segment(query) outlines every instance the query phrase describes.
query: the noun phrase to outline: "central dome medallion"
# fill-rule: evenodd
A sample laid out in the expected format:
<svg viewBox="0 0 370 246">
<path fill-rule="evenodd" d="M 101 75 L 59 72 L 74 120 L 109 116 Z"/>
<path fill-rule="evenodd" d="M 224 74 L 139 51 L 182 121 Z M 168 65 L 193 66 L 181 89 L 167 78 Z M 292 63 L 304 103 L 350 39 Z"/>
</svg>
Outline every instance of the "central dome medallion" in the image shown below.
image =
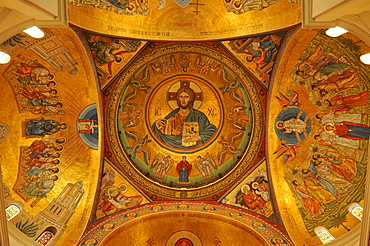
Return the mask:
<svg viewBox="0 0 370 246">
<path fill-rule="evenodd" d="M 208 82 L 201 78 L 190 75 L 181 74 L 167 79 L 158 85 L 152 92 L 149 98 L 146 108 L 146 122 L 152 136 L 161 146 L 176 153 L 194 153 L 204 148 L 213 142 L 221 130 L 223 121 L 223 108 L 218 93 Z"/>
<path fill-rule="evenodd" d="M 155 194 L 168 197 L 194 198 L 208 196 L 220 191 L 244 173 L 253 162 L 257 154 L 260 141 L 251 141 L 252 138 L 261 139 L 262 131 L 261 122 L 262 110 L 259 93 L 240 65 L 220 49 L 191 44 L 172 44 L 155 47 L 153 42 L 135 62 L 123 70 L 118 79 L 110 87 L 113 92 L 107 98 L 108 103 L 107 112 L 108 118 L 117 120 L 107 122 L 107 130 L 112 150 L 122 168 L 134 181 Z M 228 178 L 227 185 L 222 183 Z"/>
</svg>

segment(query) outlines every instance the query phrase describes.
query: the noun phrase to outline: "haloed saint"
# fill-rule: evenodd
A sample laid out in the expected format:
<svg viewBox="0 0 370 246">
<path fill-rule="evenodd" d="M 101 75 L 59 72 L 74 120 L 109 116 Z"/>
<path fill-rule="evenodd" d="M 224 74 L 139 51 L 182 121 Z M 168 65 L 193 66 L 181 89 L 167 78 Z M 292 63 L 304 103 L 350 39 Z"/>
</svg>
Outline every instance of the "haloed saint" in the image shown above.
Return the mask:
<svg viewBox="0 0 370 246">
<path fill-rule="evenodd" d="M 211 124 L 210 121 L 204 113 L 194 108 L 194 104 L 197 94 L 189 85 L 191 83 L 185 83 L 182 81 L 181 85 L 177 92 L 172 94 L 173 99 L 176 99 L 178 108 L 175 109 L 164 118 L 156 120 L 152 126 L 154 134 L 164 143 L 172 147 L 180 149 L 191 149 L 202 145 L 212 138 L 215 134 L 217 129 L 215 125 Z"/>
</svg>

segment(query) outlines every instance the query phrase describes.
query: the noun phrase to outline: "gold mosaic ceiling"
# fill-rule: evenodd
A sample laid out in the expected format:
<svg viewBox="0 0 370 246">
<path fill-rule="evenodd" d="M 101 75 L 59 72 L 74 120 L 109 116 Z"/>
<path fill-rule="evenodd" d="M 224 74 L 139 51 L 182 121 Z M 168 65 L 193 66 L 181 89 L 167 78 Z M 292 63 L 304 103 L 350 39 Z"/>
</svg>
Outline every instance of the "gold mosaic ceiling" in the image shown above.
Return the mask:
<svg viewBox="0 0 370 246">
<path fill-rule="evenodd" d="M 43 41 L 30 40 L 26 45 L 7 47 L 13 58 L 12 63 L 1 67 L 4 87 L 7 92 L 0 100 L 6 106 L 4 121 L 11 129 L 10 137 L 0 146 L 17 154 L 2 157 L 4 163 L 20 163 L 4 169 L 4 183 L 10 188 L 7 202 L 21 201 L 26 211 L 14 224 L 36 217 L 71 184 L 82 186 L 84 194 L 67 227 L 56 244 L 103 245 L 119 245 L 123 235 L 127 241 L 136 239 L 143 245 L 161 245 L 183 235 L 196 242 L 200 238 L 204 244 L 231 245 L 236 238 L 225 232 L 243 235 L 242 239 L 254 245 L 275 245 L 279 243 L 317 245 L 320 241 L 313 235 L 313 228 L 318 225 L 327 226 L 336 238 L 347 231 L 335 224 L 336 214 L 329 212 L 332 205 L 345 220 L 346 227 L 354 228 L 359 222 L 348 214 L 346 206 L 353 201 L 363 204 L 362 195 L 365 139 L 357 140 L 359 150 L 337 145 L 332 148 L 315 142 L 312 134 L 322 131 L 314 115 L 325 110 L 318 93 L 309 86 L 318 78 L 298 75 L 295 71 L 313 53 L 323 47 L 325 55 L 331 54 L 348 68 L 354 81 L 341 95 L 350 97 L 365 92 L 368 85 L 366 74 L 367 69 L 356 60 L 357 49 L 367 48 L 357 38 L 350 35 L 332 41 L 317 30 L 301 30 L 295 25 L 301 21 L 299 1 L 278 0 L 249 2 L 245 1 L 227 0 L 212 4 L 206 1 L 145 0 L 127 1 L 104 0 L 98 1 L 68 0 L 70 29 L 49 29 Z M 205 142 L 186 148 L 168 143 L 158 129 L 156 122 L 171 114 L 179 105 L 169 99 L 182 87 L 190 87 L 198 97 L 193 107 L 205 115 L 215 130 Z M 332 199 L 330 204 L 318 198 L 311 209 L 307 208 L 303 193 L 309 190 L 292 184 L 303 184 L 306 178 L 299 173 L 309 168 L 311 155 L 317 152 L 328 157 L 330 152 L 339 160 L 356 161 L 356 171 L 352 169 L 341 173 L 341 185 L 335 186 L 342 194 L 326 194 Z M 26 153 L 36 141 L 54 140 L 58 137 L 66 138 L 59 160 L 59 179 L 50 192 L 36 198 L 28 196 L 32 187 L 24 179 L 29 173 Z M 54 76 L 58 97 L 53 99 L 62 103 L 63 109 L 34 110 L 39 107 L 28 92 L 37 85 L 25 85 L 20 68 L 33 64 L 46 68 Z M 69 129 L 60 129 L 53 136 L 27 135 L 25 125 L 32 120 L 42 121 L 42 117 L 68 123 Z M 275 120 L 293 115 L 302 122 L 305 128 L 296 128 L 297 134 L 284 133 Z M 176 167 L 181 161 L 193 164 L 193 170 L 183 179 Z M 361 124 L 369 124 L 365 105 L 357 105 L 350 113 L 362 115 Z M 97 105 L 99 129 L 87 112 L 91 105 Z M 87 140 L 80 136 L 93 133 L 99 138 L 99 144 L 86 145 Z M 271 57 L 262 61 L 253 47 L 256 43 Z M 212 160 L 214 165 L 203 169 L 196 166 L 201 161 Z M 68 55 L 57 57 L 53 49 L 62 50 Z M 40 49 L 54 58 L 41 57 Z M 224 41 L 193 42 L 220 38 Z M 353 49 L 349 54 L 344 44 Z M 349 195 L 342 195 L 344 189 L 348 190 Z M 330 76 L 341 75 L 344 70 Z M 163 221 L 162 215 L 171 221 Z M 167 168 L 159 168 L 166 163 Z"/>
<path fill-rule="evenodd" d="M 69 21 L 75 25 L 100 33 L 128 37 L 133 37 L 141 39 L 168 40 L 198 40 L 224 38 L 242 36 L 280 29 L 301 22 L 301 2 L 296 0 L 239 1 L 235 0 L 220 0 L 211 2 L 202 0 L 193 1 L 167 0 L 152 1 L 144 0 L 130 1 L 129 6 L 134 7 L 131 11 L 127 8 L 121 8 L 126 1 L 106 0 L 97 2 L 82 0 L 69 0 Z"/>
</svg>

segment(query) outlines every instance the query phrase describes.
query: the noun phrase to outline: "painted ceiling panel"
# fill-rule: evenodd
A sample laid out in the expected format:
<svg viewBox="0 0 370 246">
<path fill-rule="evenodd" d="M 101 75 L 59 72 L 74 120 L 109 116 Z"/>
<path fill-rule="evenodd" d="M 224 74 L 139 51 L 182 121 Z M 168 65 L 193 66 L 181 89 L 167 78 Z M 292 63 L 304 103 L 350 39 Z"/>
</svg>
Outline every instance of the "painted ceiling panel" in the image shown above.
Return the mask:
<svg viewBox="0 0 370 246">
<path fill-rule="evenodd" d="M 276 73 L 269 112 L 269 136 L 276 136 L 269 138 L 270 160 L 270 167 L 276 171 L 271 173 L 275 182 L 276 195 L 285 197 L 285 199 L 278 199 L 281 212 L 288 230 L 294 231 L 299 228 L 314 237 L 314 227 L 319 226 L 325 226 L 336 238 L 345 232 L 347 227 L 353 227 L 360 221 L 347 211 L 351 202 L 363 203 L 364 182 L 367 158 L 368 138 L 368 81 L 369 67 L 359 62 L 360 51 L 369 48 L 352 35 L 346 35 L 336 38 L 330 38 L 321 31 L 299 31 L 291 38 L 284 53 L 279 62 L 279 68 Z M 295 207 L 283 212 L 282 208 L 295 203 Z M 307 235 L 307 240 L 300 243 L 313 243 Z M 292 232 L 293 240 L 299 242 L 299 237 L 294 237 Z M 359 131 L 357 136 L 355 128 Z"/>
<path fill-rule="evenodd" d="M 61 241 L 74 242 L 80 237 L 88 221 L 98 179 L 100 164 L 100 154 L 98 150 L 99 124 L 96 105 L 98 101 L 95 78 L 91 72 L 92 67 L 76 35 L 69 29 L 45 29 L 46 36 L 42 40 L 37 40 L 23 34 L 18 35 L 2 46 L 12 57 L 11 63 L 1 66 L 1 84 L 6 96 L 0 98 L 5 107 L 0 121 L 10 127 L 10 136 L 1 142 L 2 153 L 6 153 L 1 160 L 5 163 L 13 163 L 3 168 L 4 182 L 7 191 L 6 199 L 7 205 L 15 203 L 22 207 L 21 214 L 10 221 L 14 224 L 18 224 L 18 228 L 28 228 L 26 224 L 32 224 L 32 233 L 24 231 L 28 236 L 36 239 L 46 229 L 49 218 L 53 221 L 57 234 Z M 66 230 L 66 223 L 74 230 Z M 88 145 L 82 140 L 88 135 L 87 139 Z"/>
<path fill-rule="evenodd" d="M 118 172 L 114 166 L 106 160 L 104 162 L 104 170 L 102 176 L 100 192 L 99 196 L 100 200 L 99 199 L 95 217 L 95 221 L 100 219 L 116 212 L 131 208 L 140 205 L 150 203 L 150 201 L 134 186 L 122 175 Z M 111 199 L 116 197 L 116 201 Z"/>
</svg>

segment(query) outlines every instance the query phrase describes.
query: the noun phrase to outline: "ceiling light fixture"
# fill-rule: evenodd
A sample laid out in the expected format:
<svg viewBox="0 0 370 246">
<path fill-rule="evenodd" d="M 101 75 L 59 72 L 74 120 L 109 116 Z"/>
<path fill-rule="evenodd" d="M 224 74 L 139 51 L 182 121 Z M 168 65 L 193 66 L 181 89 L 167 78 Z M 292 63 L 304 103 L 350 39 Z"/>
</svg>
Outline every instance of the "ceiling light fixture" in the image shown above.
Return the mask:
<svg viewBox="0 0 370 246">
<path fill-rule="evenodd" d="M 11 59 L 10 55 L 4 52 L 1 52 L 0 50 L 0 64 L 4 64 L 8 63 Z"/>
<path fill-rule="evenodd" d="M 36 38 L 40 38 L 44 37 L 44 32 L 36 26 L 34 26 L 24 30 L 24 32 L 31 36 L 31 37 Z"/>
<path fill-rule="evenodd" d="M 368 54 L 361 55 L 360 58 L 361 62 L 367 65 L 370 65 L 370 53 L 366 53 Z"/>
<path fill-rule="evenodd" d="M 348 32 L 348 31 L 342 28 L 337 26 L 338 27 L 328 29 L 326 32 L 327 35 L 331 37 L 337 37 L 343 34 Z"/>
</svg>

